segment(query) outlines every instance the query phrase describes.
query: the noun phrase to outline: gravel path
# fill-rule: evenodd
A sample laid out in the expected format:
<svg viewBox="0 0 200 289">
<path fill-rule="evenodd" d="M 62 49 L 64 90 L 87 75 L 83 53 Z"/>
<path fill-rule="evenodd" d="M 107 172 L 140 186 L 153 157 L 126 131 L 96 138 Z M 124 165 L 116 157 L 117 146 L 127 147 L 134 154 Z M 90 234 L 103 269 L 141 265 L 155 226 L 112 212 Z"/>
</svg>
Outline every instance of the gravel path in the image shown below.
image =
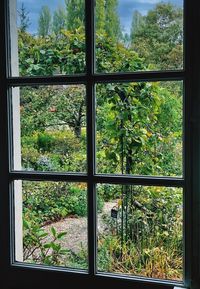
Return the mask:
<svg viewBox="0 0 200 289">
<path fill-rule="evenodd" d="M 71 250 L 75 253 L 79 253 L 77 252 L 80 251 L 80 247 L 86 248 L 87 246 L 87 218 L 85 217 L 81 217 L 77 218 L 73 217 L 69 217 L 60 221 L 44 227 L 44 228 L 47 232 L 50 231 L 51 227 L 55 228 L 57 232 L 63 232 L 63 231 L 67 232 L 66 236 L 64 236 L 60 243 L 61 243 L 63 247 Z M 113 202 L 106 202 L 103 209 L 101 214 L 98 215 L 98 232 L 103 233 L 104 229 L 104 223 L 102 219 L 102 215 L 106 214 L 110 216 L 110 212 L 112 208 L 116 205 L 117 201 Z"/>
</svg>

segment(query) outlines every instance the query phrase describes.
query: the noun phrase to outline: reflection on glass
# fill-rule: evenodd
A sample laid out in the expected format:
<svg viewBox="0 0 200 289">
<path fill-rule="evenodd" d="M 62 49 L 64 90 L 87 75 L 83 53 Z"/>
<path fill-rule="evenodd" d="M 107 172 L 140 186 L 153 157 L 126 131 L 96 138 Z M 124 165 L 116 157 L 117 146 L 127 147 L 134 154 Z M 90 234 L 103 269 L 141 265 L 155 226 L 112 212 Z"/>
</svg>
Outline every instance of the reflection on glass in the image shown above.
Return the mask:
<svg viewBox="0 0 200 289">
<path fill-rule="evenodd" d="M 183 227 L 182 218 L 182 189 L 176 188 L 153 187 L 110 185 L 97 185 L 98 201 L 103 203 L 102 211 L 98 215 L 98 271 L 143 276 L 153 278 L 173 280 L 182 280 L 183 276 L 183 250 L 182 231 Z"/>
<path fill-rule="evenodd" d="M 97 103 L 96 111 L 97 117 L 97 130 L 96 134 L 97 154 L 97 171 L 100 173 L 112 173 L 125 174 L 148 175 L 177 176 L 182 176 L 182 88 L 182 82 L 156 82 L 152 83 L 140 82 L 138 83 L 120 83 L 100 84 L 96 85 Z"/>
<path fill-rule="evenodd" d="M 154 70 L 170 70 L 183 68 L 183 0 L 163 0 L 147 1 L 131 0 L 106 1 L 96 0 L 96 66 L 98 72 L 128 72 Z"/>
<path fill-rule="evenodd" d="M 13 89 L 13 95 L 14 135 L 15 149 L 18 147 L 18 151 L 15 150 L 15 155 L 20 159 L 15 160 L 15 169 L 20 169 L 19 164 L 21 161 L 22 169 L 34 171 L 55 171 L 78 172 L 86 172 L 86 119 L 85 96 L 85 86 L 81 85 L 56 85 L 54 86 L 40 86 L 16 88 Z M 20 122 L 21 132 L 21 149 L 20 146 L 20 138 L 16 134 L 19 129 L 15 128 L 16 122 Z M 20 103 L 16 103 L 17 93 L 19 94 Z M 20 107 L 19 116 L 17 113 L 18 106 Z"/>
<path fill-rule="evenodd" d="M 12 75 L 15 76 L 18 74 L 22 76 L 42 76 L 51 75 L 70 74 L 85 73 L 85 1 L 83 0 L 76 1 L 54 0 L 49 1 L 43 0 L 39 1 L 17 0 L 17 7 L 13 8 L 11 5 L 12 16 L 11 23 L 11 36 L 14 46 L 12 51 L 13 55 L 13 62 L 15 62 L 16 56 L 18 53 L 18 64 L 14 65 L 19 67 L 19 73 L 15 66 L 12 70 Z"/>
<path fill-rule="evenodd" d="M 83 183 L 45 182 L 15 181 L 15 203 L 20 203 L 20 195 L 22 195 L 22 200 L 23 208 L 20 213 L 19 205 L 16 213 L 18 224 L 23 219 L 23 231 L 21 233 L 17 223 L 15 229 L 17 237 L 16 248 L 16 260 L 27 263 L 54 266 L 58 266 L 82 269 L 87 269 L 88 266 L 87 261 L 87 185 Z M 20 259 L 20 248 L 19 244 L 23 239 L 21 261 Z"/>
</svg>

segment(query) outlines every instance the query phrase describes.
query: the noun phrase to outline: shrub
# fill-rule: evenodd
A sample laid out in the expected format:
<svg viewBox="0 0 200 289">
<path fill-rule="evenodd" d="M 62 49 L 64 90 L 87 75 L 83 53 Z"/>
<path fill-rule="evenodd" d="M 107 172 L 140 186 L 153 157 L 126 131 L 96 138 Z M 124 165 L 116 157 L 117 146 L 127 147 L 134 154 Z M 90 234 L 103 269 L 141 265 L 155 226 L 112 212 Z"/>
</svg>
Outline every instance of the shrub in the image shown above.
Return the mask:
<svg viewBox="0 0 200 289">
<path fill-rule="evenodd" d="M 57 233 L 54 227 L 51 227 L 51 234 L 47 233 L 44 229 L 42 229 L 40 225 L 36 223 L 34 219 L 28 220 L 24 218 L 23 223 L 23 246 L 24 248 L 23 253 L 23 257 L 24 261 L 32 262 L 41 264 L 52 265 L 57 265 L 55 266 L 61 265 L 63 261 L 62 262 L 63 256 L 67 255 L 67 250 L 63 248 L 60 243 L 61 239 L 68 233 L 66 232 Z M 49 238 L 52 240 L 48 240 L 47 237 Z M 27 211 L 26 214 L 27 217 Z"/>
<path fill-rule="evenodd" d="M 70 215 L 87 216 L 87 196 L 85 187 L 79 187 L 79 184 L 74 185 L 72 184 L 48 182 L 43 183 L 43 182 L 36 183 L 28 182 L 24 182 L 23 185 L 24 189 L 23 200 L 24 210 L 27 208 L 33 212 L 34 218 L 38 218 L 41 224 L 43 224 L 59 220 Z"/>
</svg>

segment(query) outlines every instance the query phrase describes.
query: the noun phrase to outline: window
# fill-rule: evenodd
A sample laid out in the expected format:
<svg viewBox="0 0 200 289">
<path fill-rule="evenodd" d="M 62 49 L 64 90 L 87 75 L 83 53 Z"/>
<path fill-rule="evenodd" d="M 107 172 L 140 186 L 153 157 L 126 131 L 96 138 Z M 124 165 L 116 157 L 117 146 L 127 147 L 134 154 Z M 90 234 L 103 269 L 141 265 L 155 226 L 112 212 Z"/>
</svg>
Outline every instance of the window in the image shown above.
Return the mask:
<svg viewBox="0 0 200 289">
<path fill-rule="evenodd" d="M 1 184 L 0 219 L 2 220 L 0 228 L 0 262 L 4 287 L 9 289 L 26 288 L 54 288 L 69 284 L 75 287 L 114 286 L 118 288 L 167 288 L 184 287 L 194 289 L 199 288 L 199 243 L 200 196 L 199 165 L 199 46 L 198 39 L 193 31 L 199 25 L 198 8 L 189 0 L 181 1 L 184 17 L 178 14 L 180 27 L 184 26 L 184 39 L 181 31 L 176 39 L 179 59 L 173 62 L 174 53 L 160 43 L 151 43 L 153 49 L 160 48 L 162 57 L 166 53 L 161 63 L 156 54 L 147 55 L 145 64 L 140 55 L 144 42 L 141 34 L 134 29 L 138 25 L 144 26 L 144 17 L 141 11 L 135 11 L 132 32 L 138 35 L 141 45 L 133 40 L 134 51 L 128 51 L 130 40 L 124 32 L 124 44 L 120 46 L 117 40 L 120 36 L 119 23 L 111 3 L 116 1 L 107 2 L 108 16 L 98 12 L 102 8 L 100 0 L 79 1 L 79 6 L 73 6 L 71 11 L 81 10 L 82 19 L 78 18 L 78 26 L 81 20 L 84 26 L 79 29 L 73 28 L 74 33 L 64 32 L 67 39 L 73 38 L 73 43 L 67 44 L 71 52 L 70 58 L 60 52 L 65 51 L 65 43 L 60 51 L 62 32 L 56 24 L 54 34 L 58 44 L 56 51 L 60 60 L 58 66 L 51 51 L 52 37 L 41 26 L 37 36 L 30 38 L 28 33 L 21 36 L 28 39 L 26 48 L 23 41 L 18 44 L 16 20 L 17 10 L 17 1 L 12 0 L 0 2 L 0 23 L 2 39 L 0 46 L 0 79 L 1 83 L 0 112 L 0 180 Z M 77 256 L 76 251 L 65 266 L 54 260 L 59 256 L 71 252 L 70 244 L 62 253 L 59 244 L 47 241 L 45 249 L 56 254 L 47 257 L 45 250 L 41 252 L 46 259 L 38 259 L 38 247 L 34 248 L 35 260 L 28 250 L 33 238 L 47 237 L 46 232 L 35 226 L 35 234 L 31 240 L 23 237 L 29 229 L 29 221 L 34 220 L 33 208 L 42 211 L 41 216 L 54 240 L 63 237 L 65 233 L 59 235 L 55 228 L 51 229 L 48 223 L 52 211 L 45 215 L 41 208 L 46 206 L 45 194 L 55 217 L 55 211 L 65 217 L 69 208 L 64 206 L 57 211 L 55 204 L 62 200 L 64 204 L 71 202 L 75 213 L 86 216 L 78 231 L 73 231 L 73 226 L 68 227 L 67 235 L 71 232 L 75 241 L 82 230 L 83 255 Z M 166 260 L 175 261 L 177 247 L 181 253 L 177 271 L 167 272 L 175 267 L 169 264 L 168 270 L 156 267 L 157 273 L 150 267 L 148 276 L 147 271 L 148 260 L 153 260 L 150 266 L 160 257 L 160 265 L 166 266 Z M 102 205 L 102 196 L 110 201 L 108 211 L 112 214 L 107 223 L 103 223 L 102 213 L 99 211 Z M 140 254 L 144 249 L 143 260 L 137 266 L 131 263 L 134 257 Z M 49 12 L 45 5 L 41 8 L 40 19 L 48 18 Z M 115 37 L 105 38 L 104 33 L 112 36 L 111 26 L 107 24 L 115 20 Z M 28 24 L 27 12 L 21 4 L 19 13 L 23 14 L 24 24 Z M 45 35 L 45 41 L 41 40 L 41 48 L 39 52 L 34 50 L 34 41 L 38 42 Z M 32 61 L 29 57 L 30 50 L 37 59 L 43 60 L 43 65 Z M 67 117 L 68 112 L 77 114 L 77 106 L 79 110 L 78 120 Z M 74 158 L 73 150 L 65 151 L 71 141 L 71 148 L 82 153 Z M 105 266 L 106 259 L 112 253 L 115 258 L 109 260 L 112 267 Z M 53 158 L 49 158 L 50 146 L 57 150 Z M 169 252 L 159 243 L 160 240 L 169 244 Z M 68 135 L 62 136 L 62 127 L 68 127 Z M 23 210 L 24 205 L 31 209 L 28 216 Z M 161 28 L 168 28 L 166 22 L 160 22 Z M 34 164 L 32 155 L 33 149 L 37 156 Z M 52 136 L 52 128 L 59 127 L 55 132 Z M 157 239 L 157 245 L 149 246 Z M 63 193 L 67 190 L 68 194 L 65 199 Z M 114 56 L 107 53 L 113 49 Z M 161 106 L 164 98 L 166 107 Z M 174 224 L 177 224 L 177 238 Z M 153 59 L 154 63 L 148 63 L 149 59 Z M 176 113 L 176 123 L 172 115 Z M 165 205 L 171 209 L 166 212 Z M 176 236 L 176 243 L 171 241 Z M 107 16 L 112 17 L 106 22 Z M 75 103 L 70 102 L 74 98 Z"/>
</svg>

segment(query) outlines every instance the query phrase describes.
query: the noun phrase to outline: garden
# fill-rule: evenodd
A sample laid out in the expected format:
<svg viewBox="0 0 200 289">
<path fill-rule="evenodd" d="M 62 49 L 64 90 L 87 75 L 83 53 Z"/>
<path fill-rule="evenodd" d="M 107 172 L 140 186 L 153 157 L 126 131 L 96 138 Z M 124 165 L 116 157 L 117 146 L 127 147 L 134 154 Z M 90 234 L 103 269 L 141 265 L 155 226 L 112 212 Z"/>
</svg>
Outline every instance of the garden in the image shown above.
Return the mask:
<svg viewBox="0 0 200 289">
<path fill-rule="evenodd" d="M 95 87 L 96 138 L 96 173 L 109 174 L 123 174 L 127 175 L 181 177 L 183 172 L 182 161 L 183 150 L 182 146 L 183 130 L 183 81 L 130 82 L 97 83 Z M 97 206 L 97 271 L 152 277 L 161 279 L 181 280 L 183 276 L 183 194 L 182 188 L 132 185 L 96 184 Z M 76 84 L 23 86 L 19 88 L 20 96 L 21 150 L 21 165 L 23 170 L 30 171 L 69 173 L 87 173 L 87 108 L 86 85 Z M 23 205 L 23 262 L 88 270 L 88 244 L 87 240 L 88 228 L 87 220 L 88 208 L 87 183 L 40 181 L 22 181 Z M 170 3 L 160 2 L 144 16 L 137 11 L 133 12 L 132 27 L 129 35 L 123 32 L 117 10 L 118 1 L 99 1 L 96 5 L 96 36 L 95 43 L 96 71 L 100 73 L 129 72 L 182 69 L 183 38 L 182 9 Z M 83 74 L 86 70 L 84 1 L 71 1 L 67 0 L 62 10 L 59 6 L 52 16 L 47 5 L 41 8 L 38 23 L 38 31 L 35 35 L 29 32 L 30 18 L 23 4 L 19 10 L 18 43 L 20 76 L 46 76 Z"/>
</svg>

